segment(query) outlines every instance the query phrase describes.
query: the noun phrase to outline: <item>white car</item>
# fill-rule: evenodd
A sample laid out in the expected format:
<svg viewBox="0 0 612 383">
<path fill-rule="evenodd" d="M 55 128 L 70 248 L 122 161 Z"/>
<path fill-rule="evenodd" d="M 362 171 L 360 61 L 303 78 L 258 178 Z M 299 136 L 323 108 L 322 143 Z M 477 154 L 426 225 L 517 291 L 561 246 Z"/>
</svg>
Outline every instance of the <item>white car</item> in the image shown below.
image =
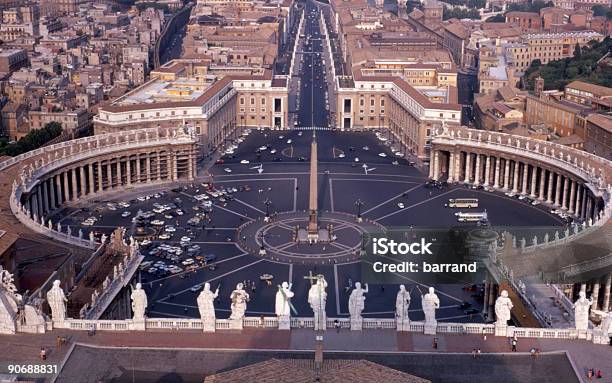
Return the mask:
<svg viewBox="0 0 612 383">
<path fill-rule="evenodd" d="M 287 141 L 287 144 L 291 144 L 292 142 L 291 138 L 290 140 L 289 138 Z"/>
<path fill-rule="evenodd" d="M 338 158 L 345 158 L 345 154 L 343 153 L 342 153 L 338 155 Z"/>
<path fill-rule="evenodd" d="M 240 163 L 243 164 L 248 164 L 251 162 L 248 160 L 241 160 Z"/>
<path fill-rule="evenodd" d="M 120 215 L 124 218 L 126 218 L 130 216 L 131 214 L 131 212 L 129 211 L 125 211 Z"/>
<path fill-rule="evenodd" d="M 359 162 L 360 161 L 359 157 L 355 157 L 354 160 L 355 162 Z"/>
<path fill-rule="evenodd" d="M 278 151 L 276 149 L 272 149 L 270 152 L 272 154 L 274 154 Z"/>
<path fill-rule="evenodd" d="M 302 136 L 303 132 L 301 131 L 299 131 L 298 134 L 298 136 Z"/>
<path fill-rule="evenodd" d="M 152 225 L 157 226 L 163 226 L 165 222 L 161 220 L 156 219 L 151 222 Z"/>
<path fill-rule="evenodd" d="M 191 240 L 191 238 L 186 236 L 182 236 L 184 237 L 181 237 L 180 241 L 183 242 L 190 242 Z"/>
<path fill-rule="evenodd" d="M 384 153 L 382 152 L 378 154 L 379 157 L 383 157 L 383 158 L 388 156 Z"/>
<path fill-rule="evenodd" d="M 404 157 L 404 153 L 397 151 L 399 152 L 395 152 L 394 155 L 398 157 Z"/>
<path fill-rule="evenodd" d="M 531 203 L 531 205 L 535 206 L 540 204 L 539 203 L 537 200 L 533 200 Z"/>
<path fill-rule="evenodd" d="M 260 151 L 264 151 L 268 149 L 269 148 L 265 145 L 264 145 L 260 147 L 259 148 Z"/>
<path fill-rule="evenodd" d="M 172 226 L 167 226 L 165 229 L 166 232 L 172 233 L 176 232 L 176 228 Z"/>
<path fill-rule="evenodd" d="M 171 235 L 170 235 L 166 233 L 162 234 L 157 237 L 162 240 L 167 240 L 171 238 Z"/>
<path fill-rule="evenodd" d="M 233 171 L 229 168 L 225 168 L 224 170 L 226 173 L 230 173 Z"/>
<path fill-rule="evenodd" d="M 281 140 L 285 138 L 283 137 L 285 136 L 281 135 L 277 138 Z"/>
<path fill-rule="evenodd" d="M 364 146 L 361 148 L 365 151 L 369 151 L 370 148 L 368 146 Z"/>
<path fill-rule="evenodd" d="M 405 207 L 405 205 L 401 202 L 400 201 L 397 205 L 399 209 L 404 209 Z"/>
</svg>

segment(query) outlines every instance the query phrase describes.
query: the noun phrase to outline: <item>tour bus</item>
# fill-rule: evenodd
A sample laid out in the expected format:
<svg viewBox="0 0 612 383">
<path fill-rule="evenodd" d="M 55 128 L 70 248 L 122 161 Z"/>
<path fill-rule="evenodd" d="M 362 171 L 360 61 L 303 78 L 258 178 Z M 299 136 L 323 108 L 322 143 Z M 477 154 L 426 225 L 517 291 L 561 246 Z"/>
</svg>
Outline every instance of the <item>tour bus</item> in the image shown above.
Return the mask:
<svg viewBox="0 0 612 383">
<path fill-rule="evenodd" d="M 477 212 L 471 213 L 459 212 L 455 213 L 456 218 L 457 217 L 458 222 L 478 222 L 478 221 L 482 222 L 487 221 L 487 212 L 485 211 L 481 212 L 477 213 Z"/>
<path fill-rule="evenodd" d="M 445 206 L 452 208 L 477 208 L 479 200 L 474 198 L 458 198 L 454 199 L 449 199 L 447 204 Z"/>
</svg>

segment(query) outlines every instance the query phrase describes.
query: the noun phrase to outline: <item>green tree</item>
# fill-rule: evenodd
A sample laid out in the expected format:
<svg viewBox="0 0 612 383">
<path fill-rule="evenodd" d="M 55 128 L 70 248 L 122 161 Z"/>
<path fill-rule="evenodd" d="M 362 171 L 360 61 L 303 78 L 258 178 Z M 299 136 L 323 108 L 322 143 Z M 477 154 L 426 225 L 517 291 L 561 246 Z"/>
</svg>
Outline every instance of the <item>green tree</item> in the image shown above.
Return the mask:
<svg viewBox="0 0 612 383">
<path fill-rule="evenodd" d="M 11 156 L 14 156 L 33 150 L 42 146 L 51 140 L 59 136 L 62 131 L 62 126 L 60 122 L 53 121 L 48 123 L 41 129 L 33 129 L 25 136 L 16 142 L 5 145 L 0 147 L 0 154 Z"/>
<path fill-rule="evenodd" d="M 502 14 L 497 14 L 497 15 L 490 17 L 487 20 L 486 18 L 486 22 L 505 22 L 505 16 L 501 15 Z"/>
<path fill-rule="evenodd" d="M 595 5 L 591 8 L 594 13 L 592 14 L 595 16 L 606 16 L 609 11 L 610 13 L 610 8 L 607 7 L 603 5 L 598 4 L 596 5 Z"/>
</svg>

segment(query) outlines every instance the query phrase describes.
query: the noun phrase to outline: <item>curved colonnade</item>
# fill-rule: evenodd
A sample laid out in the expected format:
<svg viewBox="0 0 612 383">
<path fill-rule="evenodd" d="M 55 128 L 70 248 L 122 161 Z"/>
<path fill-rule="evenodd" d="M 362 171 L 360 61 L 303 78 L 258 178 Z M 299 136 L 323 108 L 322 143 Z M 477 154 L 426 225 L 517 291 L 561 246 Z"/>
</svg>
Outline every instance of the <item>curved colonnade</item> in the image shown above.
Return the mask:
<svg viewBox="0 0 612 383">
<path fill-rule="evenodd" d="M 527 196 L 554 209 L 558 209 L 578 219 L 577 223 L 571 227 L 560 228 L 557 232 L 531 238 L 507 237 L 512 241 L 492 254 L 507 280 L 517 288 L 516 275 L 528 277 L 540 272 L 540 277 L 580 282 L 583 290 L 588 285 L 582 281 L 589 281 L 594 299 L 593 308 L 607 310 L 611 307 L 612 257 L 610 242 L 612 223 L 610 219 L 612 212 L 612 186 L 609 182 L 612 176 L 612 162 L 586 152 L 556 144 L 514 135 L 457 127 L 448 127 L 437 131 L 433 136 L 431 142 L 430 179 L 484 186 L 492 189 Z M 568 245 L 574 241 L 586 250 L 576 255 L 575 249 Z M 514 272 L 500 261 L 500 257 L 504 258 L 504 262 L 513 262 Z M 549 275 L 535 266 L 550 265 Z M 529 262 L 521 262 L 519 255 L 529 257 Z M 598 305 L 598 296 L 600 288 L 603 296 Z"/>
<path fill-rule="evenodd" d="M 192 181 L 196 176 L 196 149 L 197 137 L 189 127 L 180 126 L 175 128 L 157 128 L 136 130 L 127 132 L 103 134 L 69 141 L 35 150 L 0 163 L 0 173 L 13 177 L 10 204 L 13 214 L 27 227 L 35 231 L 71 244 L 91 248 L 96 246 L 93 237 L 86 239 L 82 238 L 82 230 L 74 234 L 68 226 L 63 231 L 60 224 L 55 225 L 47 218 L 55 210 L 67 202 L 73 202 L 80 199 L 137 186 L 182 181 Z"/>
</svg>

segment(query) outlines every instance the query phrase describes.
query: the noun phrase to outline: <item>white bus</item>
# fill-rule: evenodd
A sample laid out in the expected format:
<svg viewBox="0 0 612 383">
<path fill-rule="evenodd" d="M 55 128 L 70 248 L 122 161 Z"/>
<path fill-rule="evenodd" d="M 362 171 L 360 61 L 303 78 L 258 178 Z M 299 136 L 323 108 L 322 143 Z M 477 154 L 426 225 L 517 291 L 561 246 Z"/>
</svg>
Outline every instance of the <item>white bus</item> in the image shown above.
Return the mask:
<svg viewBox="0 0 612 383">
<path fill-rule="evenodd" d="M 446 205 L 447 207 L 454 208 L 477 208 L 478 206 L 479 200 L 474 198 L 458 198 L 454 199 L 449 199 L 447 204 Z"/>
<path fill-rule="evenodd" d="M 487 212 L 485 211 L 483 212 L 478 212 L 470 213 L 458 212 L 454 214 L 459 222 L 476 222 L 480 221 L 482 222 L 487 221 Z"/>
</svg>

